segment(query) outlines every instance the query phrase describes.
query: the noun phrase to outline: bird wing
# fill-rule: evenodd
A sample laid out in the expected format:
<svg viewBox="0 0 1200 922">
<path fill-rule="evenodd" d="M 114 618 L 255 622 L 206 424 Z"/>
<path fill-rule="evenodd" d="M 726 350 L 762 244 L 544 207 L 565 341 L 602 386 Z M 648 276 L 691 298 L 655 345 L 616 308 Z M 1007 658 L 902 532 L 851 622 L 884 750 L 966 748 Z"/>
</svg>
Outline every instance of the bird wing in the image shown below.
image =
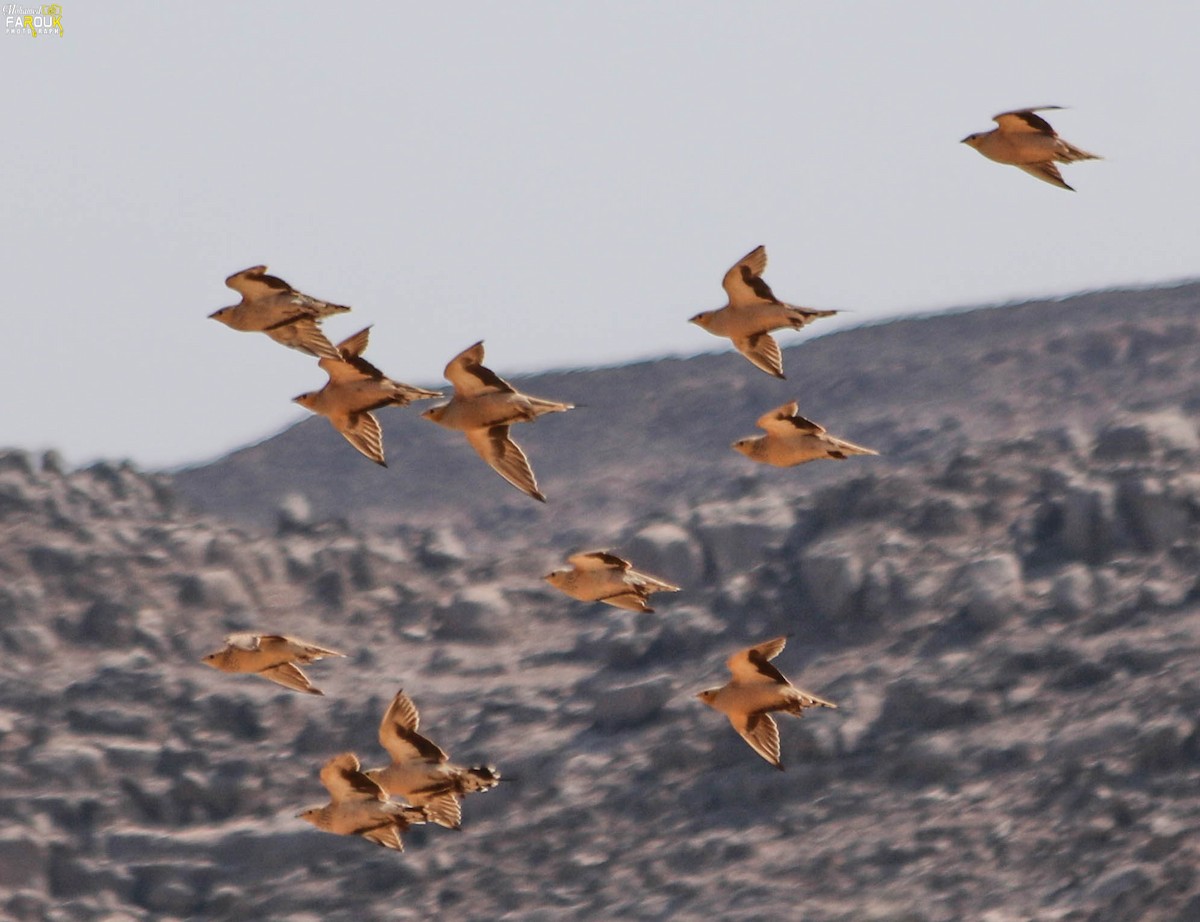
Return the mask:
<svg viewBox="0 0 1200 922">
<path fill-rule="evenodd" d="M 292 657 L 295 662 L 302 663 L 309 663 L 327 656 L 345 657 L 345 654 L 325 648 L 298 638 L 282 635 L 262 635 L 259 639 L 263 649 L 269 652 L 285 653 Z"/>
<path fill-rule="evenodd" d="M 1037 178 L 1064 189 L 1071 191 L 1076 191 L 1064 181 L 1058 168 L 1053 162 L 1045 161 L 1036 163 L 1018 164 L 1019 168 Z"/>
<path fill-rule="evenodd" d="M 269 680 L 281 685 L 295 690 L 317 695 L 324 695 L 322 691 L 311 684 L 307 676 L 295 664 L 288 662 L 284 662 L 259 670 L 258 674 Z"/>
<path fill-rule="evenodd" d="M 735 729 L 757 753 L 777 768 L 782 769 L 778 728 L 770 714 L 764 711 L 747 714 L 742 722 L 734 722 Z"/>
<path fill-rule="evenodd" d="M 728 657 L 726 664 L 736 683 L 747 684 L 789 684 L 786 679 L 769 661 L 778 655 L 786 643 L 786 637 L 779 637 L 740 651 Z"/>
<path fill-rule="evenodd" d="M 225 280 L 225 284 L 242 295 L 245 300 L 251 301 L 281 294 L 296 294 L 295 290 L 286 282 L 275 276 L 266 274 L 267 265 L 259 265 L 242 270 L 230 276 Z"/>
<path fill-rule="evenodd" d="M 380 744 L 396 763 L 422 759 L 443 763 L 448 761 L 448 755 L 438 746 L 417 732 L 419 725 L 419 712 L 409 696 L 402 689 L 395 696 L 381 720 L 378 736 Z"/>
<path fill-rule="evenodd" d="M 444 376 L 453 384 L 456 394 L 463 397 L 470 397 L 488 393 L 515 393 L 515 389 L 509 384 L 489 369 L 482 365 L 484 354 L 483 342 L 480 341 L 462 352 L 448 363 L 444 370 Z"/>
<path fill-rule="evenodd" d="M 361 771 L 358 758 L 350 751 L 330 758 L 320 770 L 320 780 L 328 791 L 334 804 L 349 800 L 387 800 L 387 794 L 378 784 Z"/>
<path fill-rule="evenodd" d="M 337 357 L 322 357 L 318 364 L 329 376 L 331 381 L 338 383 L 364 379 L 381 380 L 384 376 L 381 371 L 361 356 L 367 346 L 371 328 L 369 325 L 336 345 Z"/>
<path fill-rule="evenodd" d="M 1056 136 L 1056 132 L 1046 120 L 1035 113 L 1039 111 L 1056 110 L 1063 108 L 1059 106 L 1041 106 L 1003 112 L 996 115 L 992 118 L 1000 127 L 1001 131 L 1016 133 L 1038 133 Z"/>
<path fill-rule="evenodd" d="M 509 436 L 509 425 L 505 424 L 483 429 L 473 429 L 466 432 L 467 440 L 482 458 L 507 481 L 528 495 L 542 502 L 547 500 L 538 488 L 534 474 L 527 458 L 520 447 Z"/>
<path fill-rule="evenodd" d="M 389 818 L 385 821 L 381 821 L 380 825 L 368 827 L 357 831 L 359 835 L 377 845 L 401 852 L 404 851 L 399 829 L 393 818 Z"/>
<path fill-rule="evenodd" d="M 342 356 L 326 337 L 312 316 L 301 314 L 292 314 L 264 330 L 269 336 L 282 344 L 319 358 L 326 358 L 337 361 L 342 360 Z"/>
<path fill-rule="evenodd" d="M 235 648 L 252 652 L 257 651 L 260 649 L 263 636 L 252 632 L 240 632 L 228 635 L 225 640 L 226 645 Z"/>
<path fill-rule="evenodd" d="M 825 429 L 818 424 L 798 415 L 798 405 L 795 401 L 781 406 L 760 417 L 756 422 L 756 426 L 770 433 L 793 434 L 797 429 L 815 434 L 824 433 Z"/>
<path fill-rule="evenodd" d="M 630 562 L 606 551 L 591 551 L 578 553 L 568 557 L 567 562 L 580 570 L 595 570 L 615 569 L 623 571 L 627 571 L 631 566 Z"/>
<path fill-rule="evenodd" d="M 761 276 L 767 264 L 767 257 L 765 247 L 760 245 L 745 256 L 727 271 L 723 279 L 722 284 L 729 298 L 730 306 L 737 307 L 766 301 L 773 302 L 777 301 L 770 288 Z"/>
<path fill-rule="evenodd" d="M 782 358 L 778 344 L 768 332 L 762 332 L 743 337 L 733 337 L 732 341 L 735 347 L 758 368 L 778 378 L 783 379 Z"/>
<path fill-rule="evenodd" d="M 340 423 L 334 422 L 343 437 L 360 452 L 378 465 L 386 467 L 382 438 L 382 430 L 375 416 L 368 410 L 347 415 Z"/>
<path fill-rule="evenodd" d="M 648 605 L 644 593 L 628 589 L 608 596 L 604 596 L 596 600 L 622 609 L 646 613 L 651 613 L 655 610 Z"/>
<path fill-rule="evenodd" d="M 459 798 L 453 791 L 436 795 L 425 800 L 422 805 L 429 820 L 446 828 L 457 829 L 461 827 L 461 806 Z"/>
</svg>

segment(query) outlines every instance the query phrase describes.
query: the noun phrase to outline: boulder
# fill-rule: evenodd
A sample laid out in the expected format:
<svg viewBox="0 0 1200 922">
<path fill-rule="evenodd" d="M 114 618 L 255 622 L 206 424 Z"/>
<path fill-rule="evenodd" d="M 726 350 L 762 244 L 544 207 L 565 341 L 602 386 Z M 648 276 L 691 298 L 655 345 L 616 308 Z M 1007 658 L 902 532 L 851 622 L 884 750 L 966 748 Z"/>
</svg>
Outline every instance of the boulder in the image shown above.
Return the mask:
<svg viewBox="0 0 1200 922">
<path fill-rule="evenodd" d="M 702 548 L 694 536 L 679 524 L 668 522 L 654 522 L 641 528 L 621 549 L 637 568 L 687 589 L 700 586 L 704 576 L 704 554 Z"/>
</svg>

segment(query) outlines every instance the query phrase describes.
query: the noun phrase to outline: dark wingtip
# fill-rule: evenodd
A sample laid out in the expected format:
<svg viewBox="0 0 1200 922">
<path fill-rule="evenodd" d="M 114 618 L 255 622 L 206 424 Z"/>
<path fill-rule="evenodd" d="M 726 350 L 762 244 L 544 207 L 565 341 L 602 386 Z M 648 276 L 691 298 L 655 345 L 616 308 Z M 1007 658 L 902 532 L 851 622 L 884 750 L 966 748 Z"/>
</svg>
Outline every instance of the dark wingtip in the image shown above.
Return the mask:
<svg viewBox="0 0 1200 922">
<path fill-rule="evenodd" d="M 324 696 L 325 693 L 320 689 L 315 687 L 310 687 L 305 690 L 312 694 L 319 696 Z"/>
<path fill-rule="evenodd" d="M 781 772 L 785 770 L 784 766 L 781 761 L 780 763 L 776 763 L 775 767 Z"/>
<path fill-rule="evenodd" d="M 544 494 L 539 491 L 530 494 L 532 497 L 542 503 L 547 503 L 547 498 Z"/>
</svg>

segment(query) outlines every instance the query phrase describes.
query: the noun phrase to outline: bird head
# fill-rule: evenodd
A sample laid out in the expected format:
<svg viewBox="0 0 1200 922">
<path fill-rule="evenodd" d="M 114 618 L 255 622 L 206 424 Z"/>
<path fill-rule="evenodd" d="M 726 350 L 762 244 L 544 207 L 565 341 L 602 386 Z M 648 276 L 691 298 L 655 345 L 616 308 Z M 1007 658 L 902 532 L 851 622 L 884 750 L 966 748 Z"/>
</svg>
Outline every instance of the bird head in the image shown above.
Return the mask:
<svg viewBox="0 0 1200 922">
<path fill-rule="evenodd" d="M 219 661 L 223 651 L 217 651 L 203 656 L 200 660 L 200 662 L 213 668 L 219 668 Z"/>
<path fill-rule="evenodd" d="M 317 396 L 317 392 L 308 392 L 292 398 L 292 401 L 312 411 L 315 400 Z"/>
<path fill-rule="evenodd" d="M 718 688 L 712 688 L 701 691 L 694 696 L 711 707 L 715 698 L 720 689 Z"/>
<path fill-rule="evenodd" d="M 235 306 L 228 306 L 217 310 L 208 315 L 209 319 L 213 319 L 228 325 L 230 312 L 232 312 Z"/>
<path fill-rule="evenodd" d="M 322 808 L 310 808 L 296 814 L 296 818 L 302 819 L 315 825 L 319 825 L 318 816 L 322 811 Z"/>
<path fill-rule="evenodd" d="M 542 579 L 554 586 L 558 587 L 563 583 L 564 579 L 571 571 L 564 569 L 556 569 L 544 575 Z"/>
<path fill-rule="evenodd" d="M 421 417 L 437 423 L 443 419 L 448 404 L 437 405 L 422 412 Z"/>
<path fill-rule="evenodd" d="M 987 133 L 980 132 L 976 133 L 973 133 L 962 139 L 960 143 L 968 144 L 970 146 L 974 148 L 978 148 L 981 138 Z"/>
<path fill-rule="evenodd" d="M 758 441 L 755 437 L 739 439 L 730 446 L 735 450 L 748 457 L 752 456 Z"/>
<path fill-rule="evenodd" d="M 697 325 L 707 330 L 709 327 L 713 316 L 716 312 L 711 310 L 698 313 L 688 321 Z"/>
</svg>

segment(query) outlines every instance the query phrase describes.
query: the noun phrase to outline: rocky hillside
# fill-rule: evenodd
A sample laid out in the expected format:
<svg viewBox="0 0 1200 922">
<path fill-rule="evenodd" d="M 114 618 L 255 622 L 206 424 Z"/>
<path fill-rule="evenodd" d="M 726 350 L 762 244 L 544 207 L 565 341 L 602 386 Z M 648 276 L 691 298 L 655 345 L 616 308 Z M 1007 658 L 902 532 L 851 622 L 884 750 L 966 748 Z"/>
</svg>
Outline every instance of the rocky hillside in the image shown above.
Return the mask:
<svg viewBox="0 0 1200 922">
<path fill-rule="evenodd" d="M 1200 919 L 1200 434 L 1195 319 L 1176 290 L 1143 293 L 1145 314 L 1095 312 L 1099 329 L 1082 329 L 1078 302 L 1037 306 L 988 312 L 987 322 L 1028 313 L 1032 356 L 996 338 L 987 348 L 1014 351 L 908 413 L 940 437 L 918 439 L 829 405 L 811 414 L 856 441 L 895 439 L 896 454 L 782 471 L 756 469 L 734 452 L 662 491 L 667 466 L 618 464 L 618 443 L 575 446 L 578 469 L 626 468 L 620 498 L 570 522 L 567 469 L 545 480 L 553 502 L 541 508 L 499 481 L 457 516 L 427 497 L 428 516 L 357 515 L 354 477 L 288 489 L 291 466 L 271 471 L 273 490 L 241 522 L 192 511 L 205 470 L 174 479 L 110 463 L 67 472 L 53 455 L 0 454 L 0 917 L 18 920 L 711 919 L 803 918 L 808 922 Z M 369 766 L 381 760 L 374 730 L 387 700 L 402 686 L 422 709 L 422 730 L 464 763 L 494 762 L 507 780 L 464 803 L 464 829 L 412 828 L 403 855 L 316 831 L 294 815 L 326 800 L 316 772 L 326 757 L 353 748 Z M 738 647 L 788 633 L 778 665 L 794 681 L 841 705 L 780 722 L 786 772 L 773 771 L 694 692 L 724 681 L 724 659 Z M 607 544 L 685 588 L 648 616 L 569 600 L 538 579 L 572 549 Z M 292 632 L 349 654 L 305 668 L 327 697 L 300 696 L 251 676 L 219 674 L 197 662 L 228 631 L 246 628 Z M 900 351 L 899 343 L 921 344 L 920 323 L 972 325 L 969 314 L 828 337 L 787 356 L 799 379 L 807 356 L 860 334 L 892 345 L 877 361 L 925 382 L 949 372 Z M 659 424 L 661 465 L 695 443 L 693 427 Z M 221 462 L 211 507 L 230 501 L 248 453 Z M 690 367 L 740 372 L 733 356 L 635 368 L 642 377 Z M 746 425 L 710 411 L 703 439 L 728 444 Z M 530 454 L 543 435 L 590 417 L 582 411 L 527 427 Z M 375 471 L 338 439 L 329 445 L 387 484 L 408 483 L 399 471 Z M 978 381 L 1011 364 L 1009 387 L 993 394 Z M 648 417 L 688 410 L 683 401 L 647 401 Z M 880 401 L 902 401 L 904 387 L 875 384 Z M 997 403 L 1031 413 L 1001 426 Z M 718 407 L 700 374 L 693 400 Z M 768 388 L 744 412 L 772 406 Z"/>
<path fill-rule="evenodd" d="M 1200 413 L 1200 283 L 1165 289 L 1099 292 L 1064 299 L 900 321 L 822 336 L 784 350 L 788 382 L 771 379 L 734 353 L 666 360 L 617 368 L 543 375 L 520 381 L 527 393 L 576 402 L 580 409 L 514 428 L 514 436 L 525 448 L 551 503 L 539 510 L 482 464 L 461 436 L 421 419 L 417 407 L 381 412 L 390 470 L 378 469 L 352 450 L 324 419 L 312 418 L 273 438 L 174 477 L 179 494 L 201 511 L 268 525 L 279 502 L 290 493 L 304 495 L 320 516 L 345 517 L 360 523 L 434 522 L 451 513 L 456 521 L 518 521 L 524 527 L 568 528 L 585 519 L 623 520 L 683 496 L 691 500 L 719 496 L 745 478 L 791 482 L 797 473 L 759 470 L 728 447 L 736 439 L 756 433 L 754 422 L 762 413 L 795 398 L 802 413 L 851 440 L 883 450 L 889 467 L 945 457 L 970 441 L 1013 437 L 1069 423 L 1091 432 L 1118 411 L 1141 412 L 1166 405 Z M 810 485 L 840 479 L 845 472 L 816 465 L 799 476 Z M 504 355 L 488 353 L 488 365 L 505 375 Z M 801 338 L 786 332 L 779 337 L 784 346 Z"/>
</svg>

